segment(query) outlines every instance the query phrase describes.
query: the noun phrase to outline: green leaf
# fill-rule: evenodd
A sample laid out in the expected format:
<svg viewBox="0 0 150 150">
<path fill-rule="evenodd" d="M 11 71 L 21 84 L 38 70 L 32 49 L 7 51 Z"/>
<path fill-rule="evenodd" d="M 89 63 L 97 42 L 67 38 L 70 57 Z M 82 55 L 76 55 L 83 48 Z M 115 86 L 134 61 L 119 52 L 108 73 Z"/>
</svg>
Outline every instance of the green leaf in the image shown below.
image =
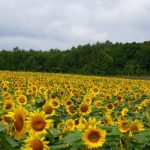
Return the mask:
<svg viewBox="0 0 150 150">
<path fill-rule="evenodd" d="M 8 142 L 11 146 L 12 148 L 13 146 L 13 148 L 18 146 L 18 144 L 15 140 L 10 137 L 6 135 L 5 136 L 5 137 Z"/>
<path fill-rule="evenodd" d="M 4 148 L 2 149 L 11 150 L 14 148 L 18 146 L 17 142 L 13 139 L 7 135 L 3 133 L 0 133 L 0 145 Z"/>
<path fill-rule="evenodd" d="M 66 144 L 61 144 L 57 145 L 54 145 L 50 146 L 50 149 L 53 150 L 58 150 L 59 149 L 60 150 L 66 148 Z"/>
<path fill-rule="evenodd" d="M 8 128 L 10 126 L 5 126 L 2 124 L 0 124 L 0 132 L 1 132 Z"/>
<path fill-rule="evenodd" d="M 72 144 L 77 141 L 82 139 L 82 132 L 76 131 L 78 132 L 70 133 L 64 137 L 63 141 L 65 142 L 63 143 L 67 143 Z"/>
<path fill-rule="evenodd" d="M 150 130 L 146 130 L 144 131 L 137 133 L 139 134 L 134 135 L 135 140 L 139 143 L 143 143 L 150 142 Z"/>
</svg>

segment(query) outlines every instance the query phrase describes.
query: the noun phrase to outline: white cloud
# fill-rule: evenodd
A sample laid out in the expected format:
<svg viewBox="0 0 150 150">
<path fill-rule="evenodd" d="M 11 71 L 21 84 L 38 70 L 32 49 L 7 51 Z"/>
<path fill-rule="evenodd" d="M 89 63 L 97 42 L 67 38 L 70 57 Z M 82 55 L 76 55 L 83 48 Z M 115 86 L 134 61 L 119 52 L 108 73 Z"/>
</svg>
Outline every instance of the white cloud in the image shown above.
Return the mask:
<svg viewBox="0 0 150 150">
<path fill-rule="evenodd" d="M 97 41 L 103 41 L 107 40 L 116 41 L 130 41 L 128 42 L 137 41 L 150 40 L 150 14 L 150 0 L 83 0 L 18 0 L 0 0 L 0 48 L 11 49 L 16 46 L 23 48 L 44 49 L 57 48 L 64 49 L 79 45 L 79 44 L 94 43 Z"/>
</svg>

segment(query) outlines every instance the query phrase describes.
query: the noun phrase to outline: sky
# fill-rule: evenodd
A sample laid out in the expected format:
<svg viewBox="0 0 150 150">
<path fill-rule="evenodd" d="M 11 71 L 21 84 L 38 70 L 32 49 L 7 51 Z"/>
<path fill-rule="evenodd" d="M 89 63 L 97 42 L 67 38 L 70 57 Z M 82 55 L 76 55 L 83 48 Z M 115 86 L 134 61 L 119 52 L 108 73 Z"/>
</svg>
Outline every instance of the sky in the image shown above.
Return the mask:
<svg viewBox="0 0 150 150">
<path fill-rule="evenodd" d="M 104 42 L 108 40 L 112 42 L 141 42 L 150 40 L 150 0 L 0 0 L 0 50 L 5 49 L 10 50 L 17 46 L 22 49 L 26 49 L 47 50 L 57 48 L 63 50 L 69 49 L 74 46 L 83 45 L 88 43 L 93 44 L 97 42 Z"/>
</svg>

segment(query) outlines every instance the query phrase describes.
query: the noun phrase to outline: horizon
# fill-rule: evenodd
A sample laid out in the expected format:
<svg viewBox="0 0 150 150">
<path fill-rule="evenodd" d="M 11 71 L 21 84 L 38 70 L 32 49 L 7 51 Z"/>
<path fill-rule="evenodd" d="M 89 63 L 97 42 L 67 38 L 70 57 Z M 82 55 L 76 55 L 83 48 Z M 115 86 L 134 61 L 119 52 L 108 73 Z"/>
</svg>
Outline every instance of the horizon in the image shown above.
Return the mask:
<svg viewBox="0 0 150 150">
<path fill-rule="evenodd" d="M 7 51 L 13 51 L 15 49 L 23 50 L 28 51 L 32 50 L 35 51 L 44 51 L 47 52 L 45 51 L 55 50 L 64 51 L 71 50 L 73 48 L 77 49 L 79 46 L 83 46 L 81 47 L 88 45 L 93 46 L 91 45 L 96 45 L 97 43 L 102 44 L 106 44 L 104 43 L 109 42 L 115 45 L 116 44 L 130 44 L 134 43 L 139 44 L 147 42 L 150 42 L 150 40 L 148 40 L 140 42 L 132 41 L 134 42 L 114 42 L 107 40 L 103 42 L 98 41 L 94 43 L 90 43 L 80 44 L 76 46 L 71 46 L 70 48 L 66 49 L 53 48 L 47 49 L 35 49 L 33 48 L 25 49 L 18 46 L 16 46 L 11 49 L 0 49 L 0 51 L 4 51 L 2 50 Z"/>
</svg>

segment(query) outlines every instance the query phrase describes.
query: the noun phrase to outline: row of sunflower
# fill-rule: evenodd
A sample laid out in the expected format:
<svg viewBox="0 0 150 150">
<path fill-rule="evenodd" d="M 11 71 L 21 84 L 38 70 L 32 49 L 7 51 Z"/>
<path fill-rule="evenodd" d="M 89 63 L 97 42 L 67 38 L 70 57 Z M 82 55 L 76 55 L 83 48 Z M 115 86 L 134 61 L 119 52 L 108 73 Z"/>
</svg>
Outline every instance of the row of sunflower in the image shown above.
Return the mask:
<svg viewBox="0 0 150 150">
<path fill-rule="evenodd" d="M 0 74 L 0 149 L 3 150 L 48 150 L 72 150 L 103 149 L 101 150 L 110 149 L 127 150 L 150 149 L 150 81 L 142 80 L 133 80 L 117 78 L 88 76 L 61 74 L 54 74 L 42 73 L 1 71 Z"/>
</svg>

